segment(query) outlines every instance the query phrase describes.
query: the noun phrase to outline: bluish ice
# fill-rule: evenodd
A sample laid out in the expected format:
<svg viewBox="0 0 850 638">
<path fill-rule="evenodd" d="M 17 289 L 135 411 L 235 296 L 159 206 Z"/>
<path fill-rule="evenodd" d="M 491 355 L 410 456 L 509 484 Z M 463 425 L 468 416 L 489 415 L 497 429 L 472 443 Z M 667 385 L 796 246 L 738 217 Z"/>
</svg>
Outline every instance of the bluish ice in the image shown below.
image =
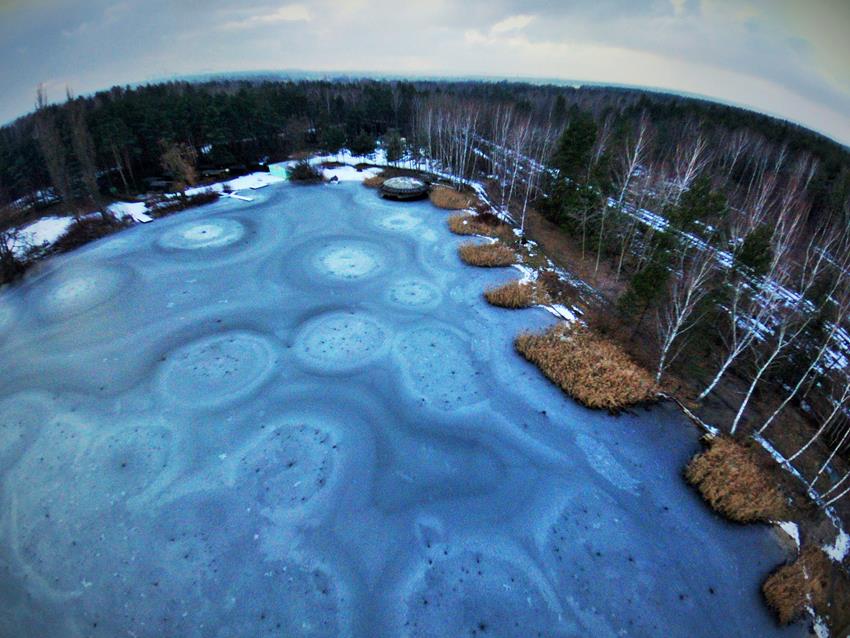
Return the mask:
<svg viewBox="0 0 850 638">
<path fill-rule="evenodd" d="M 0 471 L 0 636 L 31 637 L 444 636 L 757 636 L 781 634 L 759 599 L 758 584 L 785 554 L 767 528 L 731 526 L 710 513 L 679 477 L 683 464 L 698 448 L 696 430 L 665 405 L 615 418 L 578 407 L 512 350 L 518 331 L 545 327 L 554 319 L 543 310 L 505 311 L 484 304 L 482 289 L 516 275 L 508 269 L 482 270 L 461 265 L 443 213 L 427 203 L 388 203 L 357 183 L 302 187 L 285 184 L 258 191 L 252 204 L 229 199 L 132 229 L 41 265 L 23 284 L 0 293 Z"/>
</svg>

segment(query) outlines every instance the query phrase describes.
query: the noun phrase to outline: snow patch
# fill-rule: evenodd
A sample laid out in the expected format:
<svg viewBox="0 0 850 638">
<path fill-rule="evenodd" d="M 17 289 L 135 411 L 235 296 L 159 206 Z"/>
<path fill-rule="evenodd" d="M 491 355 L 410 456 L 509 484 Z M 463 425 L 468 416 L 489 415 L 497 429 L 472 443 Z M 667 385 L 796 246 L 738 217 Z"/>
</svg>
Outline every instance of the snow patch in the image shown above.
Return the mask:
<svg viewBox="0 0 850 638">
<path fill-rule="evenodd" d="M 578 321 L 578 317 L 573 310 L 562 304 L 551 304 L 542 306 L 552 314 L 571 323 Z"/>
<path fill-rule="evenodd" d="M 538 272 L 534 269 L 524 264 L 514 264 L 511 266 L 522 273 L 522 277 L 520 279 L 520 283 L 530 283 L 536 281 L 538 277 Z"/>
<path fill-rule="evenodd" d="M 794 542 L 798 550 L 801 545 L 799 528 L 797 524 L 791 521 L 775 521 L 774 523 L 788 535 Z"/>
<path fill-rule="evenodd" d="M 273 175 L 271 173 L 263 171 L 264 172 L 256 172 L 235 178 L 223 183 L 234 191 L 249 189 L 255 190 L 263 188 L 273 184 L 287 181 L 284 178 Z"/>
<path fill-rule="evenodd" d="M 9 240 L 10 246 L 16 255 L 23 256 L 29 249 L 50 246 L 65 233 L 74 221 L 74 217 L 45 217 L 18 230 L 17 236 Z"/>
<path fill-rule="evenodd" d="M 822 617 L 813 613 L 813 631 L 817 638 L 829 638 L 830 634 L 827 624 Z"/>
<path fill-rule="evenodd" d="M 141 223 L 148 223 L 154 220 L 147 213 L 147 205 L 143 202 L 115 202 L 107 207 L 108 211 L 120 219 L 126 217 L 130 217 L 134 222 Z"/>
<path fill-rule="evenodd" d="M 835 540 L 831 545 L 822 546 L 823 551 L 835 562 L 843 562 L 844 559 L 850 551 L 850 535 L 842 529 L 840 529 Z"/>
<path fill-rule="evenodd" d="M 370 168 L 362 170 L 357 170 L 354 166 L 348 165 L 322 169 L 322 175 L 327 180 L 331 180 L 335 177 L 337 181 L 344 182 L 361 182 L 370 177 L 377 175 L 381 170 L 377 168 Z"/>
</svg>

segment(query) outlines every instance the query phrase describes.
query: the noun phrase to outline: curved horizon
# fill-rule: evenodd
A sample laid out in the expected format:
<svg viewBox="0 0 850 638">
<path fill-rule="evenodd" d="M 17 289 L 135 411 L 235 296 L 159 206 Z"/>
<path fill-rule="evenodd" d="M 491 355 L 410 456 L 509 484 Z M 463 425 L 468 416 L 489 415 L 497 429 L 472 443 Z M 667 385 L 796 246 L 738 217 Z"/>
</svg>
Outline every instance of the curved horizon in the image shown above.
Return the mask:
<svg viewBox="0 0 850 638">
<path fill-rule="evenodd" d="M 667 92 L 745 108 L 803 126 L 845 145 L 850 144 L 850 44 L 844 36 L 850 26 L 850 6 L 839 0 L 828 0 L 803 6 L 793 0 L 736 2 L 729 0 L 660 0 L 638 4 L 615 0 L 586 4 L 505 1 L 458 3 L 453 0 L 400 5 L 384 1 L 350 0 L 285 3 L 262 1 L 239 5 L 216 0 L 203 4 L 131 0 L 38 0 L 26 3 L 14 0 L 0 9 L 0 47 L 6 61 L 2 74 L 4 93 L 0 106 L 0 121 L 10 121 L 32 111 L 36 87 L 43 83 L 54 99 L 64 95 L 66 85 L 76 94 L 88 94 L 114 86 L 214 73 L 239 75 L 261 69 L 302 69 L 308 73 L 460 78 L 483 77 L 513 81 L 584 83 Z"/>
</svg>

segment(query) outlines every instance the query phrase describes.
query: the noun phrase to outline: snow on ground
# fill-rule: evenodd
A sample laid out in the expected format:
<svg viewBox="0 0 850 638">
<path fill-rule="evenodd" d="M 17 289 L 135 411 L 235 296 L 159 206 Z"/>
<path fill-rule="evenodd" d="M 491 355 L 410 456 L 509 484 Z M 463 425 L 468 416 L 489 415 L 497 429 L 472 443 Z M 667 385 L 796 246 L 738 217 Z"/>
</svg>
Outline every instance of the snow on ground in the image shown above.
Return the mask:
<svg viewBox="0 0 850 638">
<path fill-rule="evenodd" d="M 797 524 L 791 521 L 776 521 L 775 524 L 787 534 L 794 542 L 798 550 L 801 545 L 799 528 Z"/>
<path fill-rule="evenodd" d="M 225 192 L 227 191 L 221 193 L 221 196 L 248 202 L 254 201 L 253 197 L 241 195 L 237 193 L 233 192 Z"/>
<path fill-rule="evenodd" d="M 43 218 L 19 229 L 15 238 L 9 242 L 16 255 L 22 256 L 31 248 L 38 248 L 51 245 L 64 234 L 73 222 L 73 217 L 60 217 L 52 216 Z"/>
<path fill-rule="evenodd" d="M 47 248 L 62 236 L 73 222 L 73 216 L 51 216 L 45 217 L 18 229 L 16 238 L 10 244 L 17 255 L 22 256 L 32 248 Z M 226 181 L 204 186 L 187 189 L 186 194 L 190 196 L 209 191 L 214 191 L 231 198 L 248 202 L 254 201 L 252 197 L 239 194 L 239 190 L 255 190 L 287 180 L 266 172 L 256 172 Z M 119 202 L 108 204 L 107 210 L 120 219 L 128 218 L 137 223 L 148 223 L 153 221 L 145 202 Z M 81 217 L 87 217 L 100 214 L 94 211 Z M 176 197 L 178 193 L 168 193 L 165 197 Z"/>
<path fill-rule="evenodd" d="M 286 181 L 284 178 L 273 175 L 267 172 L 256 172 L 241 176 L 223 183 L 234 191 L 249 189 L 255 190 L 269 186 L 269 185 Z"/>
<path fill-rule="evenodd" d="M 238 191 L 249 190 L 257 190 L 273 184 L 287 181 L 282 177 L 276 176 L 268 172 L 260 171 L 234 178 L 229 180 L 208 185 L 191 188 L 186 190 L 186 195 L 189 196 L 200 194 L 209 191 L 214 191 L 219 193 L 223 193 L 227 190 L 238 194 Z M 168 196 L 175 196 L 178 194 L 174 193 Z"/>
<path fill-rule="evenodd" d="M 335 179 L 341 182 L 361 182 L 370 177 L 377 175 L 381 169 L 377 168 L 370 168 L 361 170 L 357 170 L 354 166 L 348 165 L 322 169 L 322 174 L 325 179 L 329 181 Z"/>
<path fill-rule="evenodd" d="M 513 264 L 513 268 L 519 271 L 522 275 L 519 281 L 523 283 L 529 283 L 537 280 L 538 276 L 538 272 L 534 269 L 524 264 Z"/>
<path fill-rule="evenodd" d="M 830 634 L 829 629 L 824 619 L 820 616 L 815 614 L 812 608 L 809 609 L 813 617 L 813 629 L 814 633 L 817 638 L 829 638 Z"/>
<path fill-rule="evenodd" d="M 116 202 L 106 207 L 110 212 L 120 219 L 125 217 L 129 217 L 134 221 L 140 223 L 148 223 L 154 220 L 147 213 L 147 205 L 143 202 Z"/>
<path fill-rule="evenodd" d="M 579 321 L 574 309 L 571 309 L 562 304 L 543 305 L 543 307 L 552 314 L 570 323 Z"/>
<path fill-rule="evenodd" d="M 834 561 L 838 562 L 842 562 L 846 556 L 850 553 L 850 535 L 842 529 L 840 529 L 835 540 L 831 545 L 827 545 L 822 548 L 827 555 Z"/>
</svg>

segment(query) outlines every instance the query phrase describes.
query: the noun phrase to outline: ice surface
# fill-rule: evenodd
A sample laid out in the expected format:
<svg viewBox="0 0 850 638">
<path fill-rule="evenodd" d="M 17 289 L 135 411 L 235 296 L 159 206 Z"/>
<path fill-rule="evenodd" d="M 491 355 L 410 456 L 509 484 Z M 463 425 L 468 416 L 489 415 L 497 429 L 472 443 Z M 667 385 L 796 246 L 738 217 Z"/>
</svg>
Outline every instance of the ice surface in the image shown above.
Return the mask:
<svg viewBox="0 0 850 638">
<path fill-rule="evenodd" d="M 0 636 L 77 637 L 392 636 L 802 635 L 801 626 L 778 630 L 759 597 L 759 582 L 785 555 L 768 530 L 727 525 L 711 513 L 679 476 L 684 463 L 698 448 L 697 433 L 675 409 L 664 406 L 615 418 L 578 407 L 514 352 L 512 339 L 520 330 L 543 328 L 558 319 L 542 309 L 508 311 L 485 305 L 482 290 L 517 276 L 513 269 L 474 269 L 459 262 L 456 238 L 429 202 L 391 203 L 355 182 L 305 187 L 277 183 L 251 193 L 252 202 L 229 199 L 138 226 L 46 262 L 19 285 L 0 292 L 0 355 L 4 364 L 0 398 Z M 268 182 L 243 179 L 240 188 Z"/>
</svg>

